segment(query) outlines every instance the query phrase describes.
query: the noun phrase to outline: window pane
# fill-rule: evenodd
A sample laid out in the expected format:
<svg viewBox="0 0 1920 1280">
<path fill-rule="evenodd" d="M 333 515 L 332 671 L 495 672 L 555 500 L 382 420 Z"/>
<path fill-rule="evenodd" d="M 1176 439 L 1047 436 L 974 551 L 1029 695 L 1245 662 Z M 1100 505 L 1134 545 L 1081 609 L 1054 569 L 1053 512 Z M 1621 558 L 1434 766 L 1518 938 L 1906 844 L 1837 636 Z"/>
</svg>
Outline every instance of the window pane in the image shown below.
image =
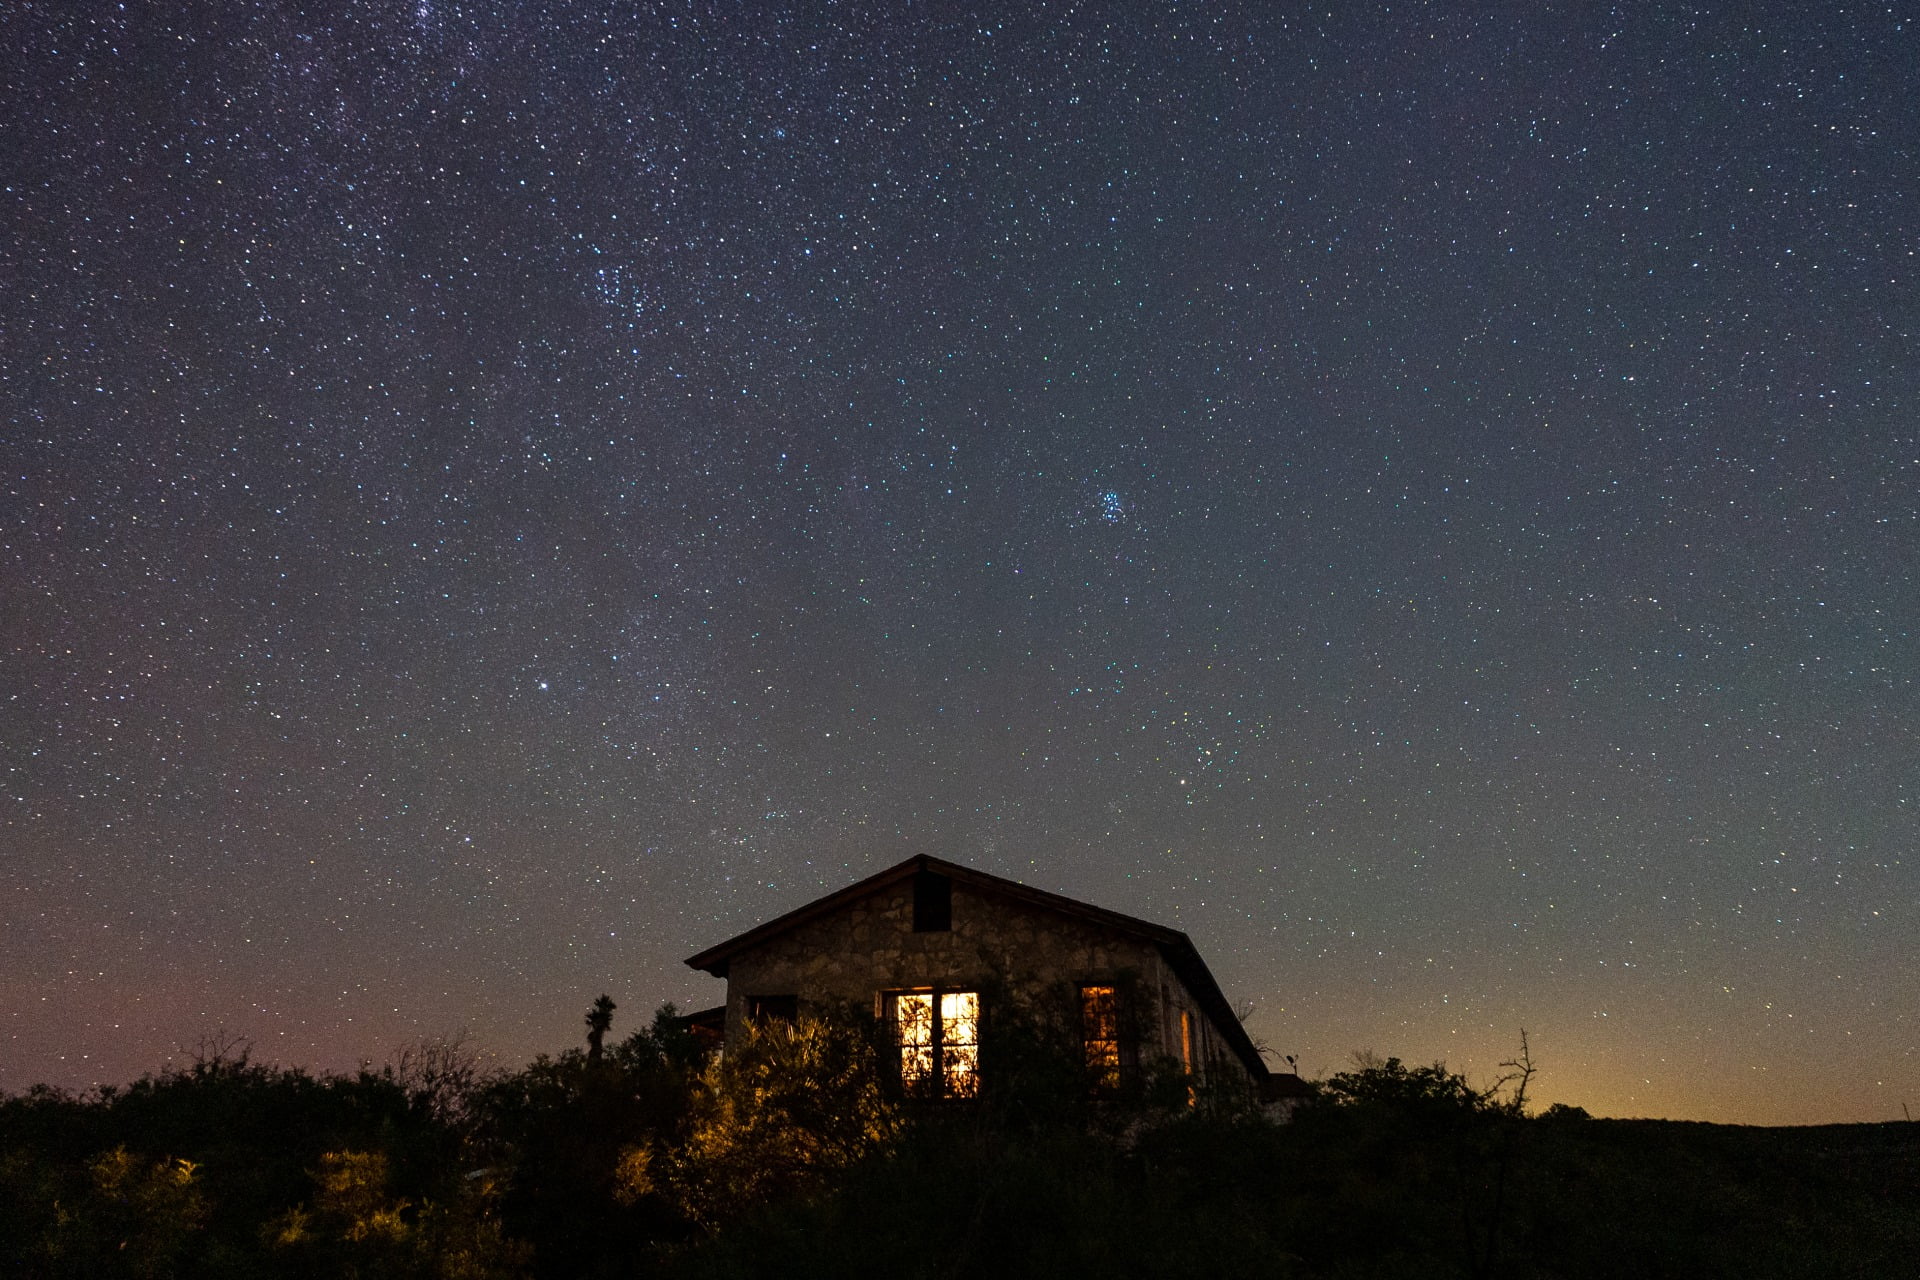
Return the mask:
<svg viewBox="0 0 1920 1280">
<path fill-rule="evenodd" d="M 978 1091 L 978 994 L 973 992 L 952 992 L 940 996 L 943 1089 L 951 1097 L 973 1097 Z"/>
<path fill-rule="evenodd" d="M 931 1079 L 934 1067 L 934 1049 L 930 1046 L 904 1046 L 901 1051 L 900 1066 L 902 1083 L 912 1091 L 917 1086 L 923 1086 Z"/>
<path fill-rule="evenodd" d="M 1112 1041 L 1118 1039 L 1118 1026 L 1116 989 L 1111 986 L 1088 986 L 1082 988 L 1083 1004 L 1083 1020 L 1086 1038 L 1090 1040 Z"/>
<path fill-rule="evenodd" d="M 978 994 L 971 992 L 943 993 L 941 1000 L 942 1041 L 949 1044 L 977 1044 Z"/>
<path fill-rule="evenodd" d="M 933 996 L 925 993 L 907 993 L 895 997 L 895 1016 L 897 1042 L 903 1046 L 931 1045 L 933 1041 Z"/>
<path fill-rule="evenodd" d="M 978 1091 L 977 1049 L 974 1045 L 948 1047 L 945 1051 L 942 1062 L 944 1074 L 944 1088 L 947 1096 L 965 1098 L 976 1096 Z"/>
<path fill-rule="evenodd" d="M 933 997 L 926 993 L 905 993 L 893 997 L 894 1038 L 899 1050 L 901 1082 L 911 1090 L 931 1079 L 935 1062 Z"/>
</svg>

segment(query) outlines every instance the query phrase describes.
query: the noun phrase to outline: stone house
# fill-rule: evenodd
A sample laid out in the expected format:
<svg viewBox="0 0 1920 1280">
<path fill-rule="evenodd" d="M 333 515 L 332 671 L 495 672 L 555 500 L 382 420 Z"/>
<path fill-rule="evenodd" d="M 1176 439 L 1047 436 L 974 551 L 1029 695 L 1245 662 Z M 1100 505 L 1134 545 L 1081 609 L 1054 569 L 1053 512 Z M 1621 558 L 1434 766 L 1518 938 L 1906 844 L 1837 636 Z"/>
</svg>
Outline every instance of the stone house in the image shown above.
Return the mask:
<svg viewBox="0 0 1920 1280">
<path fill-rule="evenodd" d="M 687 965 L 727 980 L 727 1003 L 691 1020 L 729 1038 L 757 1019 L 790 1019 L 808 1010 L 871 1009 L 910 1091 L 927 1097 L 966 1098 L 993 1084 L 992 1041 L 982 1053 L 982 1028 L 993 1024 L 996 1002 L 1063 1012 L 1096 1086 L 1117 1086 L 1129 1072 L 1149 1063 L 1177 1064 L 1199 1084 L 1245 1088 L 1276 1102 L 1295 1090 L 1297 1076 L 1272 1076 L 1192 943 L 1184 933 L 942 860 L 919 855 L 688 958 Z"/>
</svg>

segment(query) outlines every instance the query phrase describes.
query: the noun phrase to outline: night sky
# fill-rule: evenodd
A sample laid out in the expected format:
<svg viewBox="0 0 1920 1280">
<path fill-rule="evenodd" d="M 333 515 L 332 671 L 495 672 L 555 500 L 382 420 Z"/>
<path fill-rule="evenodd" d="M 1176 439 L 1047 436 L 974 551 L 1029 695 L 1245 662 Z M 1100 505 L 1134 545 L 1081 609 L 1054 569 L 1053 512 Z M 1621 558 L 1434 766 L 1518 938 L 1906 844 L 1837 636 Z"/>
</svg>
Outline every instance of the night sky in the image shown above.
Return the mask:
<svg viewBox="0 0 1920 1280">
<path fill-rule="evenodd" d="M 131 1080 L 217 1034 L 248 1036 L 260 1059 L 336 1070 L 463 1027 L 502 1066 L 581 1043 L 583 1012 L 605 990 L 629 1032 L 663 1000 L 704 1008 L 724 992 L 683 957 L 902 858 L 927 852 L 1189 931 L 1258 1039 L 1321 1074 L 1363 1047 L 1489 1076 L 1527 1030 L 1548 1100 L 1606 1113 L 1765 1123 L 1886 1120 L 1920 1104 L 1919 499 L 1920 27 L 1902 5 L 1083 3 L 111 3 L 53 0 L 0 9 L 0 782 L 0 1089 Z"/>
</svg>

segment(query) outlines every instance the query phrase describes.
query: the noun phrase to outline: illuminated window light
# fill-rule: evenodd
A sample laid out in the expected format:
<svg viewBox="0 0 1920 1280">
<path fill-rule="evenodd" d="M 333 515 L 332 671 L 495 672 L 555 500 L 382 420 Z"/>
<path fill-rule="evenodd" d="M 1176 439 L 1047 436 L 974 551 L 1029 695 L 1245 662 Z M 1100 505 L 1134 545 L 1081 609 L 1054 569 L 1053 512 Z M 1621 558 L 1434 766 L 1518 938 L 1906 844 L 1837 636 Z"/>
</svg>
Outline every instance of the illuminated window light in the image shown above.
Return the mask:
<svg viewBox="0 0 1920 1280">
<path fill-rule="evenodd" d="M 888 994 L 885 1000 L 893 1044 L 897 1050 L 901 1082 L 909 1093 L 926 1097 L 969 1098 L 977 1096 L 979 1085 L 979 994 L 972 991 L 913 991 Z"/>
<path fill-rule="evenodd" d="M 1119 1087 L 1121 1075 L 1121 1048 L 1118 992 L 1113 986 L 1089 985 L 1081 988 L 1083 1035 L 1086 1065 L 1097 1090 L 1109 1091 Z"/>
</svg>

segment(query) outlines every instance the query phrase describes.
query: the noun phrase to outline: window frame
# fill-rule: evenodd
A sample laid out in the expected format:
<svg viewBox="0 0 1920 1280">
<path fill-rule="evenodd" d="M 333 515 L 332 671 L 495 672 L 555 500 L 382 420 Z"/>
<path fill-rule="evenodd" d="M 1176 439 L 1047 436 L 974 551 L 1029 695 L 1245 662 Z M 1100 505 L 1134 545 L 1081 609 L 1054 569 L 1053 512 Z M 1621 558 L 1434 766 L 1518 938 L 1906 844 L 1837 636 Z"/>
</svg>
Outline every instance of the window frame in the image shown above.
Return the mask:
<svg viewBox="0 0 1920 1280">
<path fill-rule="evenodd" d="M 1123 995 L 1121 985 L 1113 982 L 1086 982 L 1079 985 L 1083 1062 L 1095 1093 L 1110 1093 L 1120 1089 L 1127 1060 L 1122 1007 Z"/>
<path fill-rule="evenodd" d="M 923 986 L 882 989 L 877 995 L 896 1081 L 909 1097 L 941 1101 L 969 1101 L 978 1097 L 981 1089 L 980 1042 L 985 1003 L 978 986 Z M 924 1046 L 904 1040 L 899 1008 L 903 996 L 926 1000 L 929 1011 L 928 1037 Z M 971 1029 L 971 1040 L 952 1039 L 946 1034 L 949 1023 L 943 1006 L 947 997 L 971 997 L 971 1016 L 962 1023 Z M 906 1068 L 908 1049 L 927 1049 L 926 1068 L 909 1079 Z M 950 1057 L 965 1064 L 957 1073 L 950 1065 Z"/>
</svg>

